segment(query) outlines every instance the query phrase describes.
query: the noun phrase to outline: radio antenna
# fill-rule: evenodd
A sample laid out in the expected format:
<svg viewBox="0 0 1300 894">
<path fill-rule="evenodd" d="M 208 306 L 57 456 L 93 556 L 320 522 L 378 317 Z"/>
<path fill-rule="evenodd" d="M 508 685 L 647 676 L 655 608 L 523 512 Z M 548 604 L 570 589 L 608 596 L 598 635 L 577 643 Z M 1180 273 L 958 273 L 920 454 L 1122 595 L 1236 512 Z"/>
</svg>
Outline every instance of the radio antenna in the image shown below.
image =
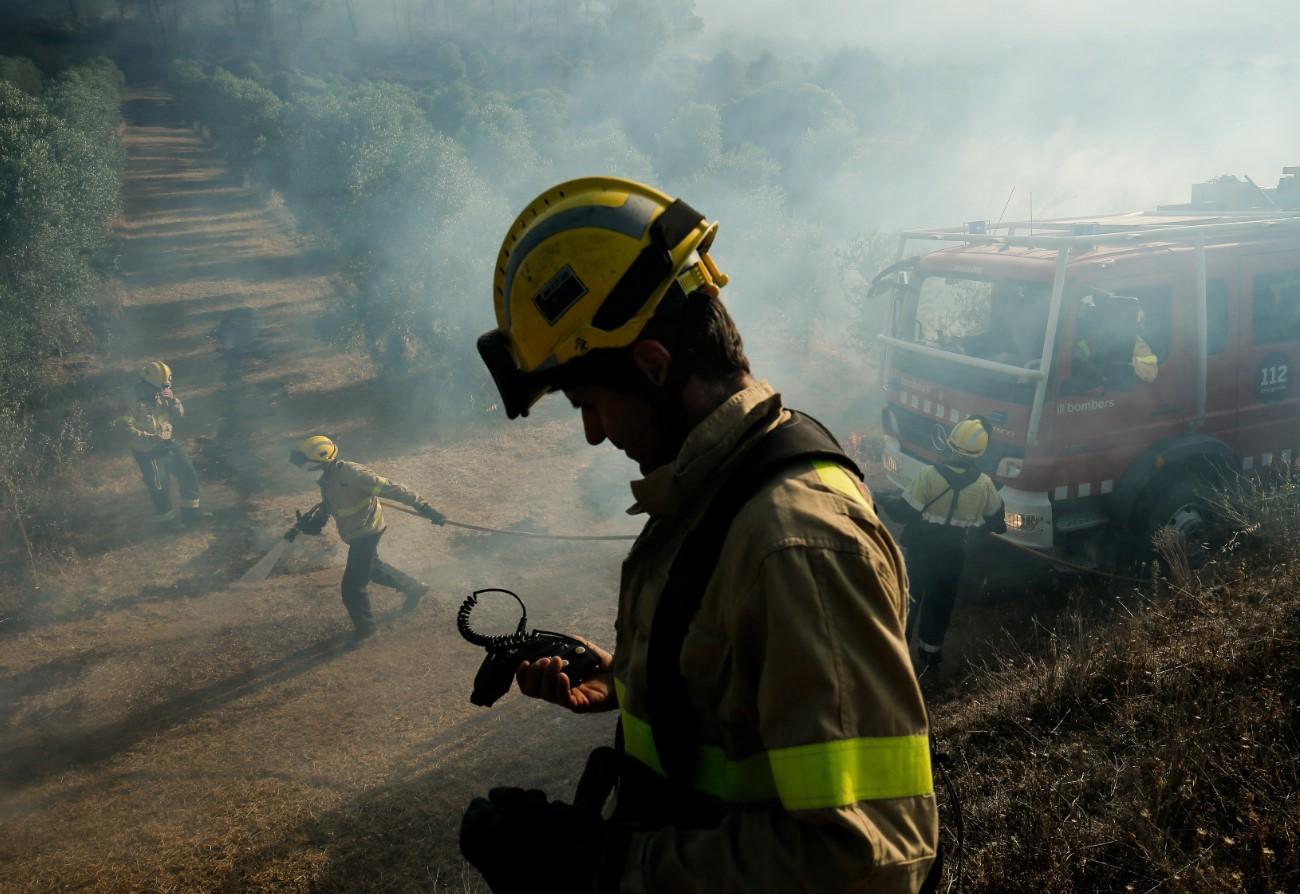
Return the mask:
<svg viewBox="0 0 1300 894">
<path fill-rule="evenodd" d="M 1015 190 L 1015 186 L 1013 185 L 1009 193 L 999 217 L 993 227 L 993 230 L 996 231 L 1004 218 L 1008 207 L 1014 195 Z"/>
</svg>

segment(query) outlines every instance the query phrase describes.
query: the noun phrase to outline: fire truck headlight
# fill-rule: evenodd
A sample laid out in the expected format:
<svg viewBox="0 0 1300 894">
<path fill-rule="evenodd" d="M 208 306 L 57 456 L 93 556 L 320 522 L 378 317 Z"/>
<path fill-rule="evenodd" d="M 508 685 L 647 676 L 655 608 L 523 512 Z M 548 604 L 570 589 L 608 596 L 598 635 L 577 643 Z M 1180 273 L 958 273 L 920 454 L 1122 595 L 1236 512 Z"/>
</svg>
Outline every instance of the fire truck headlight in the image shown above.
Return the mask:
<svg viewBox="0 0 1300 894">
<path fill-rule="evenodd" d="M 898 458 L 893 454 L 889 452 L 882 453 L 882 464 L 887 472 L 893 474 L 898 474 L 899 470 L 899 465 Z"/>
<path fill-rule="evenodd" d="M 1034 532 L 1042 525 L 1043 520 L 1042 516 L 1010 512 L 1005 512 L 1005 522 L 1008 530 L 1023 532 Z"/>
<path fill-rule="evenodd" d="M 996 471 L 997 477 L 1008 479 L 1014 479 L 1019 477 L 1022 471 L 1023 465 L 1023 460 L 1019 458 L 1007 457 L 1001 460 L 998 465 Z"/>
</svg>

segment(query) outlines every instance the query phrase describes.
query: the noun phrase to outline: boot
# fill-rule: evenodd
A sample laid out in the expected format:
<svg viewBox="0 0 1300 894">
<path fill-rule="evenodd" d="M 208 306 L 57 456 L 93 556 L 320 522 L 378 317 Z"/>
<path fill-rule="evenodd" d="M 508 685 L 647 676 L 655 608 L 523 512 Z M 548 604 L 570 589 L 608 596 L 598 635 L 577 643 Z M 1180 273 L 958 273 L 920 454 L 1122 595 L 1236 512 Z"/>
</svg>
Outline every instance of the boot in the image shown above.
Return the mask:
<svg viewBox="0 0 1300 894">
<path fill-rule="evenodd" d="M 943 663 L 943 651 L 941 646 L 933 646 L 922 641 L 919 647 L 914 667 L 918 677 L 928 672 L 937 672 L 937 668 Z"/>
<path fill-rule="evenodd" d="M 181 517 L 182 523 L 188 526 L 206 523 L 213 519 L 213 513 L 209 512 L 198 507 L 181 509 Z"/>
<path fill-rule="evenodd" d="M 401 609 L 401 613 L 405 615 L 414 612 L 429 589 L 428 585 L 421 583 L 417 587 L 405 591 L 405 600 Z"/>
<path fill-rule="evenodd" d="M 378 630 L 378 626 L 372 621 L 357 625 L 354 630 L 348 644 L 348 648 L 355 648 L 360 645 L 363 641 L 375 635 Z"/>
</svg>

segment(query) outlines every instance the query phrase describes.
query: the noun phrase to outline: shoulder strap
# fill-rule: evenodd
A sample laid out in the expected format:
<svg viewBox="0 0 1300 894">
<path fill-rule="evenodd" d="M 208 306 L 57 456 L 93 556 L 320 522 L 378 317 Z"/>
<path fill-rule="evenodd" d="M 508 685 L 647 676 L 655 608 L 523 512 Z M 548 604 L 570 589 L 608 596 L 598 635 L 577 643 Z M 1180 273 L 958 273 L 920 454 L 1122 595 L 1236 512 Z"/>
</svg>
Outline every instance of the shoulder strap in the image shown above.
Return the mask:
<svg viewBox="0 0 1300 894">
<path fill-rule="evenodd" d="M 966 469 L 959 472 L 953 470 L 942 464 L 938 464 L 934 467 L 945 481 L 953 494 L 944 525 L 950 525 L 958 505 L 959 496 L 962 491 L 977 481 L 981 473 L 976 469 Z"/>
<path fill-rule="evenodd" d="M 648 653 L 647 674 L 649 719 L 659 760 L 671 783 L 688 789 L 692 787 L 695 721 L 689 709 L 685 682 L 680 673 L 680 652 L 690 623 L 699 606 L 735 517 L 764 484 L 793 468 L 819 460 L 833 462 L 861 479 L 863 474 L 824 427 L 810 416 L 794 412 L 790 420 L 755 442 L 728 475 L 696 525 L 686 537 L 673 562 L 654 614 Z"/>
</svg>

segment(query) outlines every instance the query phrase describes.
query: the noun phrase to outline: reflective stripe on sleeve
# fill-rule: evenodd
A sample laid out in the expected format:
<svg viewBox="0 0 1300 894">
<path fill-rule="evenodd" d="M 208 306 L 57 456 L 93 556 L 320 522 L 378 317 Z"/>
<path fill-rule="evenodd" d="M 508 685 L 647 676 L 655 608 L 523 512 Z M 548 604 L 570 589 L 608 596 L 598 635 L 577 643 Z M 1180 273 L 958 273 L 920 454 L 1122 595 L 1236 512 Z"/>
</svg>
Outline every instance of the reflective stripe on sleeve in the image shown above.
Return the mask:
<svg viewBox="0 0 1300 894">
<path fill-rule="evenodd" d="M 857 480 L 850 475 L 844 468 L 836 463 L 818 460 L 813 461 L 812 465 L 822 483 L 862 505 L 871 505 Z"/>
<path fill-rule="evenodd" d="M 751 803 L 778 799 L 787 810 L 805 810 L 846 806 L 862 801 L 933 794 L 933 785 L 928 741 L 925 735 L 855 738 L 769 750 L 738 760 L 729 759 L 718 746 L 700 746 L 697 750 L 694 789 L 732 803 Z M 650 724 L 627 711 L 624 684 L 616 679 L 625 752 L 658 774 L 665 775 L 656 750 Z"/>
</svg>

